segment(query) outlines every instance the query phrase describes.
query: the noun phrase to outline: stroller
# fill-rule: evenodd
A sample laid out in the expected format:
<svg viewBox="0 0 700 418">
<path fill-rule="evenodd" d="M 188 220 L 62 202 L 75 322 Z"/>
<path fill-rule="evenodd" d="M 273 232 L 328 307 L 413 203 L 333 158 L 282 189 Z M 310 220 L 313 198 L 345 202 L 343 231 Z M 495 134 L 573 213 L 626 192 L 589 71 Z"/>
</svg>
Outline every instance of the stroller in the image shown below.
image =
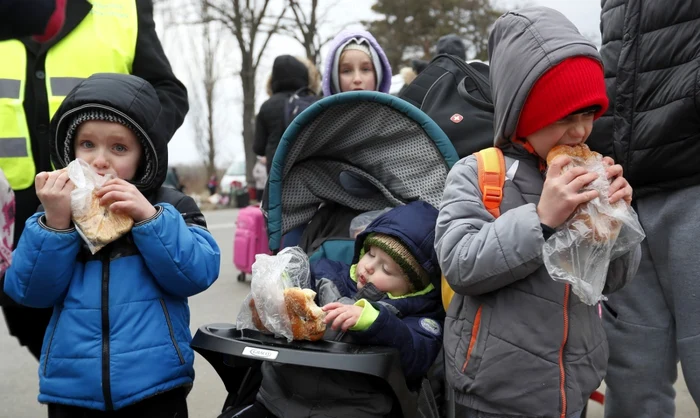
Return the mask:
<svg viewBox="0 0 700 418">
<path fill-rule="evenodd" d="M 371 92 L 352 92 L 335 95 L 316 102 L 296 118 L 285 132 L 275 155 L 263 201 L 263 209 L 266 214 L 270 249 L 275 253 L 282 248 L 299 244 L 312 259 L 323 257 L 351 263 L 355 241 L 349 234 L 350 221 L 360 213 L 398 206 L 414 200 L 423 200 L 436 207 L 440 204 L 447 172 L 458 161 L 457 153 L 447 137 L 429 117 L 409 103 L 386 94 Z M 442 385 L 444 378 L 424 379 L 418 388 L 409 388 L 402 371 L 398 351 L 392 348 L 349 344 L 335 341 L 304 342 L 279 339 L 249 330 L 237 330 L 233 324 L 213 324 L 200 327 L 191 346 L 212 365 L 222 379 L 229 394 L 224 405 L 222 417 L 233 416 L 232 411 L 253 403 L 261 381 L 260 364 L 265 361 L 358 373 L 374 379 L 394 400 L 390 417 L 435 418 L 442 416 L 444 400 Z M 442 373 L 441 354 L 434 369 Z"/>
</svg>

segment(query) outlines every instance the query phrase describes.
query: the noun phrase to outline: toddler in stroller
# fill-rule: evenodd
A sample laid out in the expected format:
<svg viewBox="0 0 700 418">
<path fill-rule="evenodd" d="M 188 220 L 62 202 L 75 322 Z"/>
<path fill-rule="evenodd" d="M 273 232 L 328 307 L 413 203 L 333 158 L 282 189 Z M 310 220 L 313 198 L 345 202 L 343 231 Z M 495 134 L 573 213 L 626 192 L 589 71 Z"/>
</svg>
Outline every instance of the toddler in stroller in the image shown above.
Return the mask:
<svg viewBox="0 0 700 418">
<path fill-rule="evenodd" d="M 330 327 L 323 338 L 367 345 L 393 347 L 399 351 L 400 363 L 409 388 L 417 388 L 438 354 L 442 343 L 442 322 L 444 318 L 439 292 L 436 287 L 440 277 L 433 240 L 437 210 L 425 202 L 417 201 L 395 208 L 372 222 L 357 239 L 353 265 L 326 259 L 319 259 L 311 265 L 311 288 L 317 291 L 316 299 L 326 313 L 325 321 Z M 258 405 L 238 415 L 242 418 L 320 416 L 334 416 L 373 417 L 390 415 L 394 399 L 375 385 L 373 379 L 345 371 L 331 371 L 271 362 L 266 362 L 261 367 L 263 378 L 260 390 L 257 396 Z M 335 339 L 335 332 L 341 332 Z"/>
<path fill-rule="evenodd" d="M 297 240 L 314 261 L 323 258 L 352 264 L 355 253 L 358 257 L 375 225 L 359 237 L 357 250 L 349 232 L 349 223 L 358 213 L 405 205 L 434 210 L 441 198 L 447 171 L 457 160 L 456 152 L 441 130 L 424 114 L 409 104 L 388 95 L 372 92 L 355 92 L 335 95 L 317 102 L 295 119 L 285 133 L 275 156 L 263 205 L 267 215 L 270 248 L 274 251 L 280 250 L 282 235 L 301 228 L 301 240 Z M 421 353 L 416 349 L 421 366 L 414 369 L 402 367 L 404 355 L 394 348 L 377 345 L 362 345 L 326 340 L 314 343 L 295 341 L 290 343 L 247 330 L 237 330 L 233 325 L 212 325 L 201 327 L 192 344 L 214 367 L 224 380 L 230 395 L 224 406 L 232 411 L 253 403 L 262 377 L 260 362 L 266 362 L 262 370 L 280 367 L 269 362 L 303 367 L 309 377 L 329 370 L 346 372 L 341 383 L 355 390 L 387 395 L 383 403 L 366 403 L 366 416 L 438 416 L 437 408 L 427 381 L 421 381 L 440 348 L 441 339 L 430 332 L 441 333 L 441 312 L 438 292 L 433 285 L 427 285 L 424 297 L 436 297 L 430 314 L 402 318 L 414 322 L 414 328 L 436 343 Z M 314 379 L 300 381 L 298 372 L 293 379 L 284 376 L 272 381 L 288 388 L 301 389 L 311 382 L 318 387 L 319 381 Z M 422 216 L 420 220 L 403 219 L 415 228 L 424 227 L 432 235 L 434 218 Z M 316 416 L 310 409 L 297 415 L 282 402 L 283 411 L 275 409 L 274 413 L 286 416 Z M 365 383 L 353 386 L 347 374 L 352 373 Z M 362 416 L 359 406 L 343 416 Z M 314 266 L 333 265 L 331 261 L 325 260 Z M 435 268 L 430 267 L 431 277 L 439 276 Z M 273 398 L 266 406 L 278 405 Z M 390 303 L 378 307 L 389 310 Z M 387 299 L 391 302 L 412 299 Z M 426 203 L 409 203 L 420 199 Z"/>
</svg>

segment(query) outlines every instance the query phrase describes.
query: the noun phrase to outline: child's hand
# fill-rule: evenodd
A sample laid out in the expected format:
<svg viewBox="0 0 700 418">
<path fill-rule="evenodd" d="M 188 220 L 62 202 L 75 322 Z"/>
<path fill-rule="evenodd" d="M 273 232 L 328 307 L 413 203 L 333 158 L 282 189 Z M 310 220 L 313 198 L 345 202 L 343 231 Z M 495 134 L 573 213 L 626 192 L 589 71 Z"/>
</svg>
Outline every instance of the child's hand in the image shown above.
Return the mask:
<svg viewBox="0 0 700 418">
<path fill-rule="evenodd" d="M 627 204 L 631 204 L 633 191 L 627 180 L 623 176 L 623 169 L 621 165 L 617 164 L 609 157 L 604 157 L 603 162 L 607 165 L 606 172 L 607 178 L 612 181 L 609 190 L 609 201 L 612 205 L 620 200 L 624 200 Z"/>
<path fill-rule="evenodd" d="M 344 332 L 356 325 L 361 315 L 363 308 L 359 306 L 342 304 L 338 302 L 332 302 L 322 307 L 322 310 L 327 313 L 324 320 L 326 324 L 332 323 L 331 328 L 337 332 L 340 328 Z"/>
<path fill-rule="evenodd" d="M 594 190 L 582 191 L 582 189 L 598 177 L 596 173 L 588 172 L 584 167 L 572 167 L 562 174 L 562 168 L 571 162 L 571 158 L 567 156 L 561 156 L 554 159 L 549 167 L 544 184 L 541 197 L 537 209 L 537 213 L 540 218 L 540 222 L 552 228 L 556 228 L 567 220 L 579 205 L 590 201 L 598 197 L 598 192 Z"/>
<path fill-rule="evenodd" d="M 68 173 L 64 170 L 49 172 L 42 172 L 36 175 L 35 180 L 35 187 L 37 195 L 44 208 L 47 226 L 56 229 L 66 229 L 70 227 L 71 217 L 71 193 L 75 187 L 69 178 Z"/>
<path fill-rule="evenodd" d="M 101 205 L 109 205 L 109 209 L 114 212 L 129 215 L 136 223 L 145 220 L 153 216 L 157 212 L 155 208 L 133 184 L 121 179 L 116 178 L 107 181 L 96 193 Z"/>
</svg>

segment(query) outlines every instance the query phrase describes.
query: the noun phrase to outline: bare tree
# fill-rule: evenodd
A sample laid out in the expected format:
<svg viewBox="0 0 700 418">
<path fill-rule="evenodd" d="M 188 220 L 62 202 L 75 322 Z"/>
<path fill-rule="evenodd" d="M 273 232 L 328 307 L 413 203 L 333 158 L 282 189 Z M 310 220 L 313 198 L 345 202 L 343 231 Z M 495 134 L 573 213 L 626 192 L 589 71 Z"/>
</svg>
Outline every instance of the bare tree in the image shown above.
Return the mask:
<svg viewBox="0 0 700 418">
<path fill-rule="evenodd" d="M 190 75 L 190 117 L 192 121 L 195 133 L 194 137 L 195 145 L 206 168 L 208 177 L 216 173 L 216 161 L 218 140 L 215 129 L 216 87 L 221 75 L 217 65 L 220 57 L 223 27 L 218 22 L 214 22 L 209 19 L 209 6 L 206 0 L 197 0 L 199 9 L 201 32 L 196 37 L 188 36 L 191 46 L 190 50 L 196 55 L 190 58 L 188 67 Z M 192 30 L 187 27 L 187 35 L 192 35 Z"/>
<path fill-rule="evenodd" d="M 281 10 L 274 14 L 270 9 L 270 0 L 202 0 L 207 3 L 211 18 L 221 21 L 230 31 L 236 39 L 241 55 L 240 75 L 243 94 L 243 115 L 242 130 L 246 160 L 247 180 L 252 183 L 252 169 L 256 160 L 252 148 L 254 137 L 255 113 L 256 79 L 257 70 L 265 50 L 272 36 L 280 30 L 282 20 L 287 10 L 287 3 L 282 4 Z"/>
<path fill-rule="evenodd" d="M 307 58 L 318 67 L 320 64 L 320 49 L 333 38 L 322 39 L 318 29 L 327 22 L 327 17 L 333 6 L 337 5 L 339 2 L 332 2 L 319 14 L 319 6 L 320 0 L 311 0 L 309 5 L 305 7 L 297 0 L 289 0 L 289 8 L 291 9 L 293 16 L 283 27 L 284 33 L 298 41 L 304 47 Z"/>
</svg>

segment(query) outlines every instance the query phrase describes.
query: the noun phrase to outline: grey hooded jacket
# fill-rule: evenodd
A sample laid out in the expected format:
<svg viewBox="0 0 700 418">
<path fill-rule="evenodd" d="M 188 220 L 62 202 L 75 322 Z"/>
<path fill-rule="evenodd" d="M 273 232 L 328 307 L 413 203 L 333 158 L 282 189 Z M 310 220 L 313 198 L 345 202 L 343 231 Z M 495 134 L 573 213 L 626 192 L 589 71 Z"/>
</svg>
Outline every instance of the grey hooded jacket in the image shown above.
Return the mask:
<svg viewBox="0 0 700 418">
<path fill-rule="evenodd" d="M 505 153 L 508 172 L 499 218 L 495 219 L 484 207 L 478 181 L 476 159 L 472 156 L 459 161 L 449 173 L 436 229 L 436 248 L 444 275 L 456 294 L 447 312 L 444 343 L 447 382 L 456 392 L 457 402 L 470 408 L 500 416 L 557 417 L 578 417 L 588 397 L 599 385 L 605 375 L 608 347 L 597 309 L 584 304 L 570 292 L 570 286 L 552 280 L 544 267 L 541 254 L 544 241 L 542 228 L 536 210 L 544 182 L 537 158 L 508 140 L 513 136 L 523 104 L 532 86 L 549 68 L 571 56 L 588 56 L 600 61 L 597 51 L 562 14 L 551 9 L 539 7 L 507 13 L 496 21 L 489 43 L 492 90 L 495 108 L 495 143 Z M 641 252 L 637 249 L 611 262 L 604 292 L 609 293 L 620 288 L 635 275 Z"/>
</svg>

